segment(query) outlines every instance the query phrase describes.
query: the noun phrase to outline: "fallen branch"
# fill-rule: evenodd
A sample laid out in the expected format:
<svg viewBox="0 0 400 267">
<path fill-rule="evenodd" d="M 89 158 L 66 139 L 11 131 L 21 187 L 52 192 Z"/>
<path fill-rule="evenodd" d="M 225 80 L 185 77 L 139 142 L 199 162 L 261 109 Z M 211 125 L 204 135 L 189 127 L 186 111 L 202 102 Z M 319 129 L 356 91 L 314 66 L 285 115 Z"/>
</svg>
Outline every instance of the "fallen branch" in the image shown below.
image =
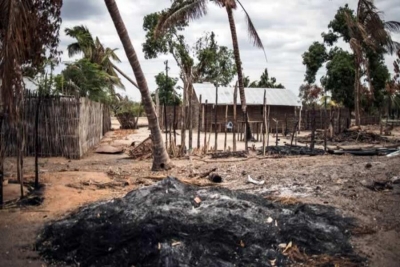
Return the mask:
<svg viewBox="0 0 400 267">
<path fill-rule="evenodd" d="M 238 157 L 247 158 L 248 154 L 246 151 L 227 151 L 225 152 L 221 152 L 211 153 L 211 158 L 221 158 Z"/>
</svg>

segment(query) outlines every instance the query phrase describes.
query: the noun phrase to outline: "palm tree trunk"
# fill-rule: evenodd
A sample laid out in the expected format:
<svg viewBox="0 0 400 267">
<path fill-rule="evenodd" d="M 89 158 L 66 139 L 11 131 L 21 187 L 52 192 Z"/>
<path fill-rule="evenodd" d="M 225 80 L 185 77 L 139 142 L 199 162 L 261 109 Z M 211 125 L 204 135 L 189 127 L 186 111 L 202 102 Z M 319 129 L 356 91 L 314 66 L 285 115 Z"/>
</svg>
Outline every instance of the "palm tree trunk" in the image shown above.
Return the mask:
<svg viewBox="0 0 400 267">
<path fill-rule="evenodd" d="M 238 43 L 235 23 L 232 11 L 232 8 L 228 5 L 226 5 L 226 9 L 228 16 L 230 28 L 235 59 L 235 62 L 237 69 L 239 88 L 239 92 L 243 114 L 247 117 L 246 121 L 249 121 L 248 115 L 246 111 L 247 109 L 245 94 L 244 87 L 244 82 L 243 78 L 242 65 L 240 57 L 240 52 Z M 251 139 L 252 135 L 251 128 L 249 124 L 250 123 L 247 123 L 246 128 L 246 134 L 247 140 Z M 247 146 L 246 149 L 247 151 Z"/>
<path fill-rule="evenodd" d="M 111 63 L 113 68 L 119 73 L 127 80 L 133 85 L 137 88 L 139 89 L 138 85 L 134 81 L 115 65 L 112 63 Z"/>
<path fill-rule="evenodd" d="M 119 36 L 124 48 L 126 55 L 131 66 L 138 84 L 139 89 L 141 93 L 143 105 L 147 116 L 151 133 L 151 137 L 153 145 L 153 159 L 152 170 L 154 171 L 166 169 L 170 169 L 172 166 L 170 159 L 163 142 L 162 135 L 159 125 L 158 118 L 151 97 L 146 80 L 140 65 L 137 55 L 131 42 L 128 33 L 117 6 L 115 0 L 105 0 L 105 3 L 112 19 Z"/>
</svg>

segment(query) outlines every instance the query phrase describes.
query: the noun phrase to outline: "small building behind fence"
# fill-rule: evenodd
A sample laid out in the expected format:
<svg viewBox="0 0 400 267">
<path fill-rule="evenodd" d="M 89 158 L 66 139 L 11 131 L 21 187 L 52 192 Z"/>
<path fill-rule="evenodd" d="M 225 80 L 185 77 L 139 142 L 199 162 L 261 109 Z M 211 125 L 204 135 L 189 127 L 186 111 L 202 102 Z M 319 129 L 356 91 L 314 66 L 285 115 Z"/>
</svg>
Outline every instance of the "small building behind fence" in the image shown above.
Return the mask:
<svg viewBox="0 0 400 267">
<path fill-rule="evenodd" d="M 86 98 L 70 96 L 39 96 L 34 92 L 28 91 L 25 95 L 24 100 L 22 121 L 24 138 L 25 136 L 24 156 L 34 156 L 36 149 L 36 132 L 38 137 L 38 153 L 40 157 L 54 157 L 61 156 L 73 159 L 78 159 L 83 157 L 91 148 L 97 144 L 105 133 L 111 129 L 111 118 L 109 108 L 101 103 L 91 101 Z M 9 120 L 6 114 L 3 114 L 3 122 L 0 133 L 2 142 L 5 144 L 5 156 L 17 156 L 17 150 L 16 129 Z M 38 120 L 36 126 L 36 117 L 38 114 Z"/>
<path fill-rule="evenodd" d="M 301 103 L 294 93 L 287 89 L 265 88 L 245 88 L 245 94 L 247 107 L 247 111 L 252 132 L 256 133 L 261 132 L 263 120 L 263 113 L 264 91 L 266 92 L 266 105 L 270 115 L 270 120 L 274 119 L 280 122 L 278 131 L 282 131 L 282 129 L 290 129 L 294 127 L 295 122 L 299 120 L 299 115 Z M 207 132 L 214 131 L 216 126 L 218 131 L 224 131 L 227 112 L 227 121 L 234 122 L 234 114 L 233 110 L 234 98 L 234 87 L 218 87 L 218 99 L 216 102 L 216 89 L 214 85 L 209 83 L 203 84 L 194 84 L 195 100 L 198 104 L 193 105 L 198 106 L 200 110 L 195 113 L 202 112 L 202 120 L 200 123 L 202 130 Z M 244 131 L 245 123 L 245 119 L 242 110 L 239 89 L 237 93 L 236 113 L 238 124 L 238 132 Z M 275 123 L 270 123 L 270 131 L 275 129 Z M 215 108 L 217 108 L 217 123 L 215 123 Z M 199 103 L 201 94 L 201 106 Z"/>
</svg>

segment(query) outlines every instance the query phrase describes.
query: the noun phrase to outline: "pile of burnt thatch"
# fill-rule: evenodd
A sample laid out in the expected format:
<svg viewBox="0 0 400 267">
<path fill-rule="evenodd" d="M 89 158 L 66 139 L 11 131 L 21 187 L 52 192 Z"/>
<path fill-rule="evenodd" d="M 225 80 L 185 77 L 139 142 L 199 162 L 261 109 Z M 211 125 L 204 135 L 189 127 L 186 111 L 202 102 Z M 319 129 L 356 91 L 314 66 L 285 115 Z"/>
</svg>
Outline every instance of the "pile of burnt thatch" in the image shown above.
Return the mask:
<svg viewBox="0 0 400 267">
<path fill-rule="evenodd" d="M 360 131 L 348 130 L 339 134 L 335 134 L 331 139 L 328 134 L 327 141 L 330 143 L 339 143 L 352 142 L 372 144 L 389 143 L 400 143 L 400 140 L 391 139 L 372 132 L 364 131 Z M 324 131 L 317 131 L 315 138 L 315 144 L 319 144 L 319 145 L 324 143 Z M 311 134 L 303 137 L 298 137 L 298 142 L 305 143 L 311 143 Z"/>
<path fill-rule="evenodd" d="M 272 155 L 305 155 L 309 156 L 324 155 L 325 151 L 321 149 L 316 149 L 315 147 L 312 151 L 309 147 L 301 146 L 293 146 L 286 145 L 282 146 L 270 146 L 266 147 L 266 153 Z M 261 155 L 263 154 L 262 147 L 258 150 L 258 154 Z"/>
<path fill-rule="evenodd" d="M 289 265 L 293 260 L 293 255 L 302 255 L 303 261 L 308 258 L 304 255 L 323 255 L 324 259 L 347 259 L 347 262 L 361 262 L 359 257 L 354 255 L 349 242 L 351 219 L 341 217 L 333 207 L 318 205 L 298 204 L 284 205 L 258 196 L 236 192 L 220 188 L 202 189 L 198 187 L 185 185 L 173 178 L 168 178 L 154 185 L 130 192 L 123 198 L 93 204 L 83 208 L 61 220 L 48 224 L 39 236 L 37 247 L 41 255 L 51 262 L 57 264 L 61 262 L 81 266 L 282 266 Z M 316 260 L 316 256 L 307 259 Z"/>
</svg>

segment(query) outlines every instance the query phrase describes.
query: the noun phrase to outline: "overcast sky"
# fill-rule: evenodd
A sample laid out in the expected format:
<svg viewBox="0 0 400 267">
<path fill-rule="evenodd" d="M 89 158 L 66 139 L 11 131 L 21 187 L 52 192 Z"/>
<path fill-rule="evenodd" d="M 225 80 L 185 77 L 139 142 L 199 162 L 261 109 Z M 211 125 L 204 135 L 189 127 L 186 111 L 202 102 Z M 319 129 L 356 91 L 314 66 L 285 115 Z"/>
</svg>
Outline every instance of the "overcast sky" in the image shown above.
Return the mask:
<svg viewBox="0 0 400 267">
<path fill-rule="evenodd" d="M 254 48 L 248 40 L 243 11 L 239 9 L 234 12 L 237 27 L 240 51 L 245 75 L 256 81 L 264 70 L 267 66 L 270 76 L 276 77 L 277 81 L 297 94 L 299 86 L 303 83 L 305 68 L 302 64 L 302 55 L 314 41 L 322 41 L 321 33 L 327 30 L 327 25 L 333 18 L 338 8 L 348 3 L 354 10 L 357 0 L 287 0 L 283 1 L 271 0 L 250 0 L 242 2 L 250 15 L 264 44 L 268 60 L 265 61 L 262 50 Z M 65 52 L 62 57 L 62 61 L 71 61 L 66 51 L 67 45 L 75 40 L 64 35 L 64 28 L 82 25 L 87 26 L 94 36 L 98 36 L 101 41 L 106 47 L 119 48 L 117 53 L 122 61 L 118 66 L 133 79 L 134 76 L 126 57 L 114 26 L 106 8 L 104 1 L 100 0 L 64 0 L 64 5 L 62 11 L 63 18 L 60 49 Z M 142 51 L 142 44 L 145 39 L 145 33 L 142 27 L 144 16 L 150 13 L 160 11 L 170 5 L 170 0 L 116 0 L 144 72 L 151 92 L 156 89 L 154 76 L 164 70 L 164 61 L 168 59 L 171 67 L 170 75 L 175 77 L 179 76 L 179 70 L 176 66 L 172 57 L 164 56 L 151 60 L 145 60 Z M 184 33 L 187 43 L 191 45 L 206 32 L 211 30 L 216 33 L 219 44 L 231 48 L 232 44 L 227 16 L 225 11 L 210 2 L 208 14 L 203 18 L 192 22 Z M 378 8 L 383 11 L 385 20 L 400 20 L 400 6 L 397 0 L 377 0 L 375 2 Z M 131 98 L 140 101 L 140 92 L 123 79 L 126 89 L 126 94 Z M 386 56 L 386 63 L 392 73 L 394 56 Z M 400 34 L 393 35 L 395 40 L 400 41 Z M 318 79 L 324 72 L 324 67 L 318 74 Z M 348 49 L 348 44 L 339 44 L 344 48 Z M 61 70 L 63 66 L 58 66 L 57 71 Z"/>
</svg>

